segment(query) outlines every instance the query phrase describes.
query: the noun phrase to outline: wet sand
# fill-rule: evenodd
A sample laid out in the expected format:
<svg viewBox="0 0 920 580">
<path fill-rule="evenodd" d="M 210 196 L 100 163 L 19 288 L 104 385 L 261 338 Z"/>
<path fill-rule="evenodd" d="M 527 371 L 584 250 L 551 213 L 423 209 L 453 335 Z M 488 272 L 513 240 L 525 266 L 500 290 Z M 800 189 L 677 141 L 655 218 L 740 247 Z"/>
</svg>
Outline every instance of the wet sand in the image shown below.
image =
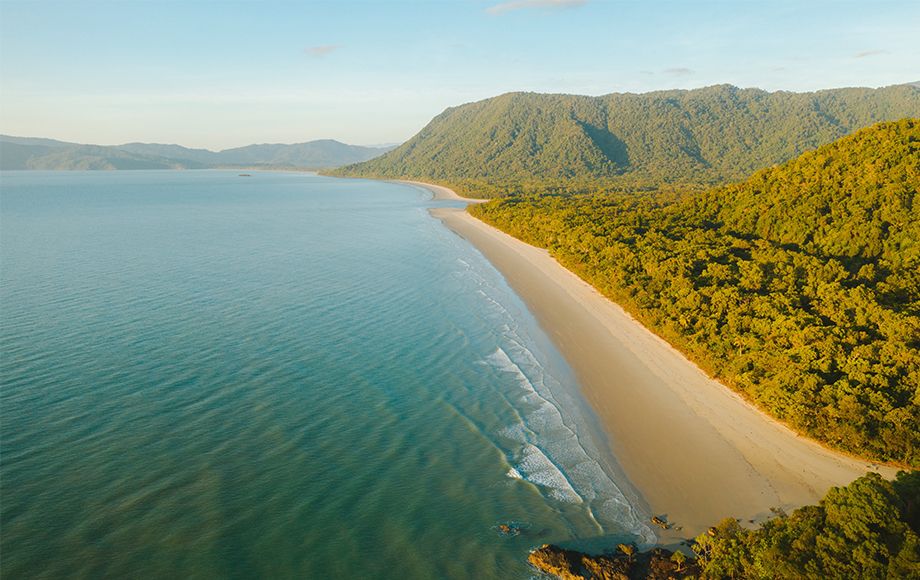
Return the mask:
<svg viewBox="0 0 920 580">
<path fill-rule="evenodd" d="M 432 208 L 430 213 L 469 241 L 496 267 L 523 301 L 571 367 L 583 396 L 595 411 L 619 465 L 640 499 L 640 509 L 683 529 L 657 530 L 663 546 L 696 536 L 726 517 L 735 517 L 750 525 L 771 517 L 771 506 L 789 510 L 819 501 L 830 487 L 845 485 L 870 470 L 892 479 L 897 470 L 833 452 L 799 435 L 763 413 L 721 383 L 711 379 L 693 363 L 553 259 L 546 251 L 525 244 L 470 216 L 464 209 Z M 413 182 L 434 192 L 437 199 L 462 199 L 446 188 Z"/>
</svg>

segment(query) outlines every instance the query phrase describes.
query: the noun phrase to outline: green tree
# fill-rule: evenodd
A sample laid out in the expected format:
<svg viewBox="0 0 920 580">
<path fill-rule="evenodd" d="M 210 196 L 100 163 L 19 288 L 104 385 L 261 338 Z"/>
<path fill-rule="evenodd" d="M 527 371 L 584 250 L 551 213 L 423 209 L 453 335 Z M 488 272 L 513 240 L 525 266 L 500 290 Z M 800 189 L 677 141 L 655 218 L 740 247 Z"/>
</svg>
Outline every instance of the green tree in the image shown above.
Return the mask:
<svg viewBox="0 0 920 580">
<path fill-rule="evenodd" d="M 618 544 L 617 549 L 623 553 L 627 556 L 630 563 L 631 563 L 634 556 L 638 553 L 638 547 L 634 544 L 630 543 L 628 544 Z"/>
<path fill-rule="evenodd" d="M 679 550 L 673 553 L 670 559 L 677 564 L 677 571 L 680 571 L 682 566 L 687 560 L 687 556 Z"/>
<path fill-rule="evenodd" d="M 700 556 L 699 561 L 705 577 L 714 580 L 729 578 L 745 578 L 751 580 L 838 580 L 852 579 L 907 580 L 920 577 L 920 544 L 914 511 L 919 500 L 920 472 L 900 472 L 895 481 L 887 481 L 872 472 L 842 488 L 832 488 L 817 506 L 804 506 L 787 517 L 783 514 L 762 524 L 759 529 L 752 531 L 742 529 L 735 520 L 727 519 L 697 540 L 694 549 Z"/>
</svg>

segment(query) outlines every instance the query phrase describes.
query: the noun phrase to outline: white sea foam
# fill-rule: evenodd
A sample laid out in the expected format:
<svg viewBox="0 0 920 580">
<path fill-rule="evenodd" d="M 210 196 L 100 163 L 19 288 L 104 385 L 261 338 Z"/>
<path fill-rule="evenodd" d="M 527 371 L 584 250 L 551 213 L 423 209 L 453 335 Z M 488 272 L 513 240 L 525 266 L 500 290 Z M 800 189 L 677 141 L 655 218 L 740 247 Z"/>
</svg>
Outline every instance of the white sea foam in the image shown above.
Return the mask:
<svg viewBox="0 0 920 580">
<path fill-rule="evenodd" d="M 579 435 L 579 423 L 583 423 L 576 408 L 564 409 L 557 400 L 547 383 L 554 383 L 554 379 L 547 375 L 532 351 L 515 341 L 512 345 L 516 363 L 503 348 L 499 348 L 481 362 L 489 365 L 497 371 L 511 373 L 522 390 L 517 405 L 522 421 L 501 430 L 497 435 L 518 442 L 520 447 L 511 451 L 510 459 L 512 467 L 508 477 L 517 477 L 546 489 L 549 496 L 557 500 L 575 504 L 584 504 L 587 512 L 602 528 L 609 525 L 625 528 L 642 537 L 647 544 L 655 543 L 654 534 L 639 518 L 627 499 L 596 459 L 598 451 L 585 434 Z M 572 403 L 559 384 L 555 385 L 562 400 Z"/>
<path fill-rule="evenodd" d="M 537 447 L 528 443 L 524 443 L 523 453 L 517 469 L 524 474 L 526 480 L 551 489 L 551 495 L 558 500 L 578 504 L 583 503 L 583 499 L 572 486 L 561 470 Z"/>
<path fill-rule="evenodd" d="M 496 435 L 516 443 L 508 446 L 498 443 L 511 464 L 507 477 L 523 480 L 543 487 L 549 496 L 560 501 L 582 505 L 602 529 L 607 526 L 637 534 L 648 544 L 655 544 L 655 536 L 599 462 L 602 453 L 593 442 L 578 406 L 583 404 L 570 374 L 561 379 L 548 371 L 546 362 L 551 358 L 538 349 L 542 343 L 549 353 L 553 347 L 543 338 L 541 343 L 531 335 L 540 333 L 534 320 L 497 274 L 476 259 L 460 259 L 457 275 L 474 293 L 482 297 L 484 306 L 476 315 L 489 322 L 497 336 L 498 349 L 477 362 L 491 366 L 496 371 L 509 374 L 521 389 L 517 395 L 504 393 L 521 421 L 501 429 Z"/>
<path fill-rule="evenodd" d="M 520 386 L 528 392 L 535 392 L 534 386 L 522 371 L 508 356 L 500 347 L 493 354 L 486 357 L 485 362 L 494 368 L 498 370 L 515 374 Z"/>
</svg>

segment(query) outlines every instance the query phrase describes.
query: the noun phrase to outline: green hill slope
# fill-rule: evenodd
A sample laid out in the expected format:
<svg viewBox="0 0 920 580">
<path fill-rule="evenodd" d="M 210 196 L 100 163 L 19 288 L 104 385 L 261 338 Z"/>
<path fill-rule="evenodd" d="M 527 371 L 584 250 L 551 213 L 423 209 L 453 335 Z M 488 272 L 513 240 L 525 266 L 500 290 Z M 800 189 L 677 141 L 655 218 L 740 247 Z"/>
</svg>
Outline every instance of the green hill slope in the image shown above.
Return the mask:
<svg viewBox="0 0 920 580">
<path fill-rule="evenodd" d="M 916 163 L 917 141 L 914 121 L 906 120 L 899 123 L 883 124 L 860 132 L 852 139 L 840 141 L 815 152 L 806 153 L 781 169 L 758 172 L 745 183 L 712 191 L 695 199 L 686 210 L 690 214 L 724 224 L 732 224 L 735 230 L 783 244 L 793 244 L 812 254 L 838 258 L 883 259 L 897 266 L 920 263 L 920 223 L 917 219 L 920 203 L 917 193 L 920 166 Z"/>
<path fill-rule="evenodd" d="M 535 196 L 503 198 L 469 209 L 478 217 L 530 243 L 550 249 L 556 258 L 697 361 L 700 365 L 797 430 L 837 448 L 857 455 L 920 467 L 920 121 L 907 119 L 876 125 L 775 168 L 763 170 L 744 183 L 715 188 L 686 201 L 667 205 L 649 198 L 581 196 Z"/>
<path fill-rule="evenodd" d="M 876 122 L 920 114 L 920 88 L 904 84 L 880 89 L 838 89 L 810 93 L 768 92 L 724 85 L 689 91 L 677 90 L 640 94 L 613 94 L 599 97 L 513 93 L 446 110 L 407 143 L 371 161 L 330 171 L 329 175 L 427 180 L 450 185 L 467 195 L 494 196 L 525 192 L 646 189 L 663 187 L 697 189 L 743 179 L 755 171 L 783 162 Z"/>
</svg>

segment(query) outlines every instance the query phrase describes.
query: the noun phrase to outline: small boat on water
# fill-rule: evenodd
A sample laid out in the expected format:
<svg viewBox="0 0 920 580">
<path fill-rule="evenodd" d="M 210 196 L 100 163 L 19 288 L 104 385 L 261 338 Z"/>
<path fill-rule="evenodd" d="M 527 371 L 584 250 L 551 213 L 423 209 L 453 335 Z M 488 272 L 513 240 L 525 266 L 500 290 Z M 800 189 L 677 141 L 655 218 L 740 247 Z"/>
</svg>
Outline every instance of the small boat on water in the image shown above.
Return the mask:
<svg viewBox="0 0 920 580">
<path fill-rule="evenodd" d="M 240 174 L 239 177 L 250 177 L 250 174 L 244 173 L 245 174 Z"/>
</svg>

